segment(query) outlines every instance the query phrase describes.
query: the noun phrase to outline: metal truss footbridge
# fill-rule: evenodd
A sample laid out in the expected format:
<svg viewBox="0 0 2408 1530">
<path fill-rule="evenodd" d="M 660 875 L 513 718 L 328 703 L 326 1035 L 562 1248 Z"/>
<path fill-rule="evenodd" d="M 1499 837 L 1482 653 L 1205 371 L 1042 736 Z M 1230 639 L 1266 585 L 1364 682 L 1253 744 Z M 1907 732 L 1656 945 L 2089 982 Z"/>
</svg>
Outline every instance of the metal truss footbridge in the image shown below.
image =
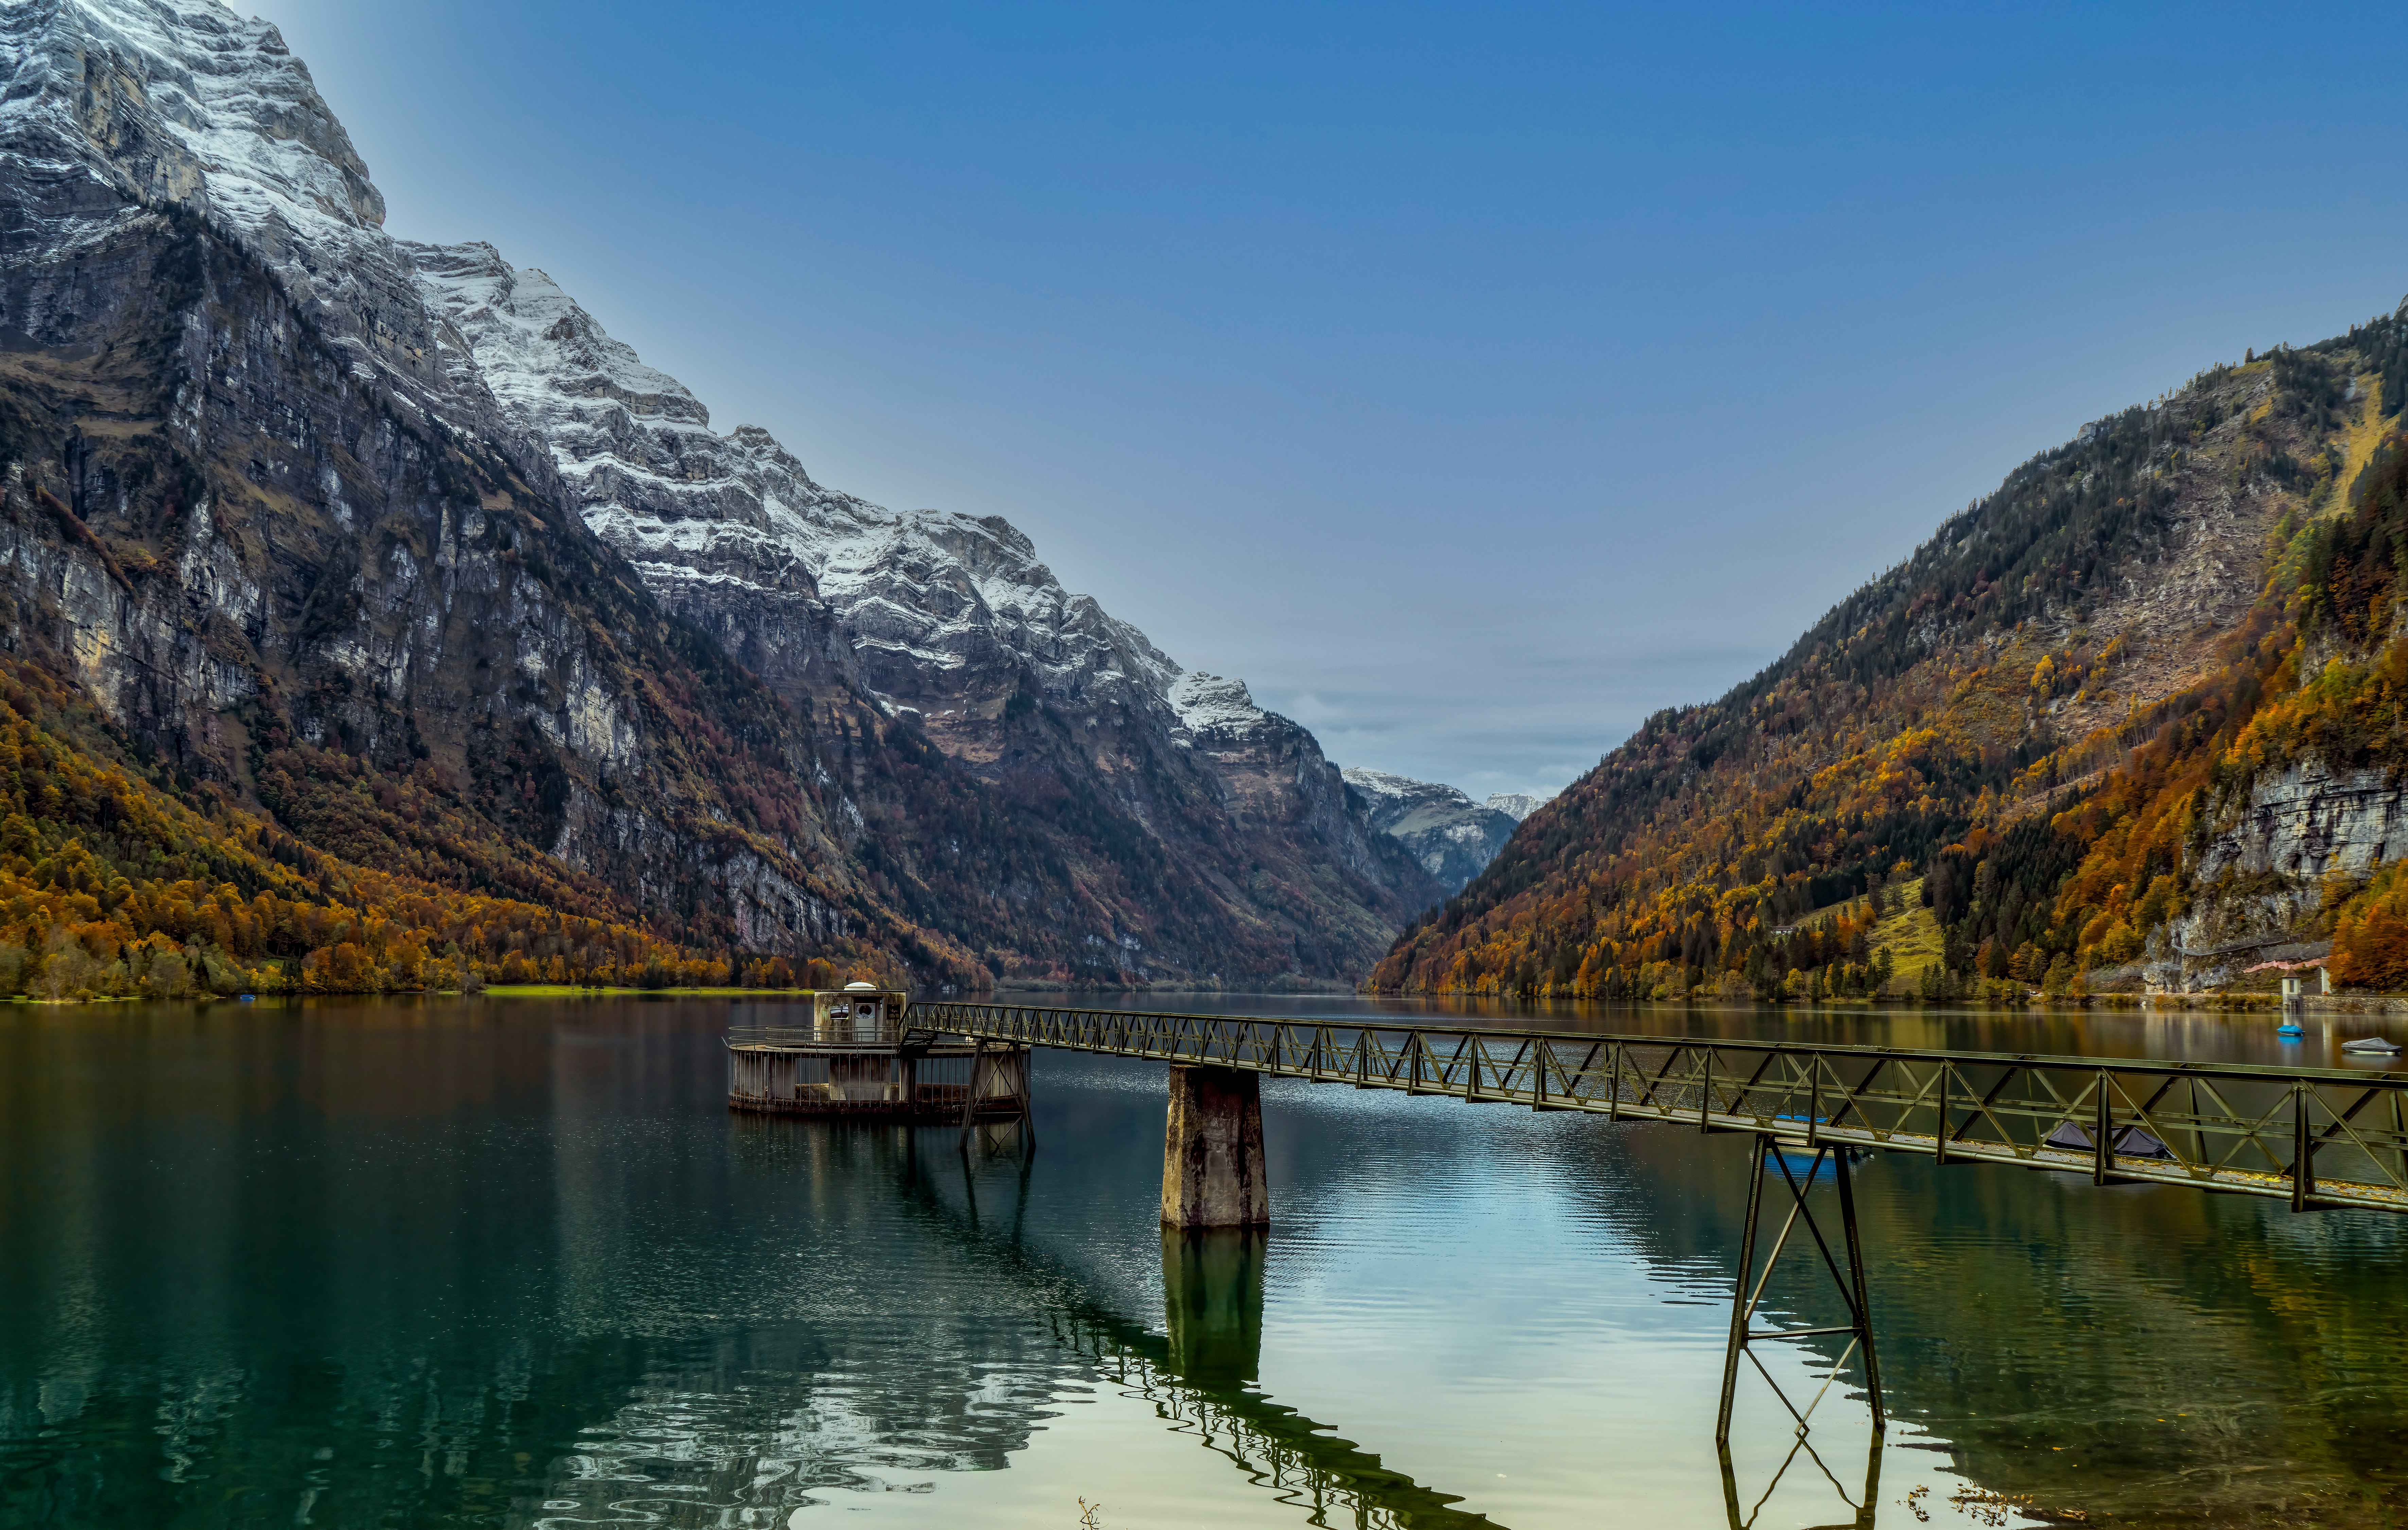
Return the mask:
<svg viewBox="0 0 2408 1530">
<path fill-rule="evenodd" d="M 2408 1213 L 2408 1072 L 1992 1053 L 1773 1040 L 1570 1033 L 1356 1019 L 1310 1020 L 938 1002 L 913 1003 L 903 1026 L 908 1031 L 1227 1069 L 1327 1083 L 1757 1134 L 1786 1149 L 1856 1148 L 2086 1175 L 2099 1182 L 2150 1182 L 2285 1200 L 2299 1211 L 2345 1207 Z"/>
</svg>

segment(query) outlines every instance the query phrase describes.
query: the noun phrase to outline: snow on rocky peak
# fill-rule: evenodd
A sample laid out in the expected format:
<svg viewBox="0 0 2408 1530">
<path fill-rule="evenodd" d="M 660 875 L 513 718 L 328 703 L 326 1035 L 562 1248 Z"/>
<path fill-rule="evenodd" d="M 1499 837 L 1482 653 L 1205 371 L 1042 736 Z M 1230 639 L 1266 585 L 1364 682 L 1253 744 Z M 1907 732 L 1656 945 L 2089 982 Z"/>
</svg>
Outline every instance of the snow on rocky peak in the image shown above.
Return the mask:
<svg viewBox="0 0 2408 1530">
<path fill-rule="evenodd" d="M 423 297 L 467 343 L 456 368 L 481 380 L 508 418 L 548 448 L 565 483 L 577 494 L 587 525 L 627 557 L 651 585 L 696 582 L 808 596 L 816 590 L 809 547 L 830 516 L 809 513 L 829 498 L 763 436 L 723 438 L 710 429 L 709 411 L 677 380 L 644 365 L 631 348 L 611 338 L 542 270 L 512 268 L 489 242 L 455 246 L 407 245 Z"/>
<path fill-rule="evenodd" d="M 81 140 L 97 152 L 81 162 L 147 202 L 180 201 L 251 231 L 279 221 L 315 238 L 381 225 L 385 208 L 346 134 L 273 25 L 242 18 L 214 0 L 39 0 L 10 6 L 0 28 L 0 65 L 7 74 L 0 115 L 9 127 L 41 120 L 64 142 Z"/>
<path fill-rule="evenodd" d="M 1191 733 L 1243 737 L 1267 721 L 1268 714 L 1254 703 L 1244 681 L 1198 672 L 1181 673 L 1169 688 L 1168 698 L 1181 727 Z"/>
<path fill-rule="evenodd" d="M 405 262 L 381 228 L 385 206 L 344 130 L 272 24 L 241 17 L 215 0 L 34 0 L 0 7 L 0 173 L 43 177 L 86 175 L 150 209 L 177 205 L 198 213 L 262 258 L 363 372 L 382 379 L 408 405 L 437 407 L 445 372 L 441 340 L 416 297 Z M 44 234 L 38 230 L 29 245 L 58 253 Z M 108 230 L 85 227 L 80 237 L 105 238 Z"/>
<path fill-rule="evenodd" d="M 1344 780 L 1378 807 L 1398 808 L 1435 792 L 1448 793 L 1469 803 L 1469 798 L 1451 787 L 1421 782 L 1392 773 L 1363 767 L 1346 767 L 1341 772 Z"/>
<path fill-rule="evenodd" d="M 1536 795 L 1526 793 L 1492 793 L 1485 801 L 1484 806 L 1512 817 L 1517 823 L 1526 819 L 1541 805 L 1553 798 L 1554 793 Z"/>
<path fill-rule="evenodd" d="M 1002 518 L 927 510 L 894 511 L 817 484 L 768 432 L 747 425 L 723 436 L 711 430 L 709 411 L 679 382 L 645 365 L 540 271 L 510 267 L 491 245 L 410 246 L 426 299 L 466 339 L 475 367 L 509 418 L 549 447 L 564 481 L 580 497 L 587 524 L 625 556 L 656 595 L 675 606 L 724 608 L 732 599 L 772 597 L 823 600 L 869 666 L 872 685 L 913 700 L 905 668 L 924 672 L 1025 664 L 1048 698 L 1078 706 L 1111 699 L 1177 708 L 1169 694 L 1182 671 L 1131 626 L 1108 615 L 1093 599 L 1066 591 L 1024 534 Z M 1214 727 L 1259 716 L 1239 683 L 1235 700 L 1215 702 Z M 746 659 L 773 672 L 779 664 L 773 642 Z"/>
<path fill-rule="evenodd" d="M 721 436 L 698 398 L 609 334 L 541 270 L 512 268 L 490 244 L 407 245 L 383 232 L 384 206 L 351 140 L 276 29 L 209 0 L 35 0 L 0 7 L 0 171 L 28 177 L 88 176 L 141 203 L 140 218 L 172 204 L 197 213 L 263 260 L 354 364 L 402 404 L 474 431 L 538 441 L 595 532 L 624 555 L 659 599 L 700 619 L 775 684 L 781 664 L 799 673 L 835 619 L 872 689 L 909 691 L 912 675 L 1017 666 L 1050 700 L 1077 708 L 1116 700 L 1153 713 L 1169 726 L 1180 667 L 1089 598 L 1066 591 L 1023 534 L 999 517 L 887 509 L 818 485 L 767 432 L 748 426 Z M 1261 716 L 1239 687 L 1200 714 L 1224 729 Z"/>
<path fill-rule="evenodd" d="M 1457 890 L 1486 867 L 1510 838 L 1517 819 L 1493 807 L 1475 803 L 1458 788 L 1359 767 L 1349 767 L 1341 772 L 1346 783 L 1366 801 L 1369 824 L 1403 844 L 1450 892 Z"/>
</svg>

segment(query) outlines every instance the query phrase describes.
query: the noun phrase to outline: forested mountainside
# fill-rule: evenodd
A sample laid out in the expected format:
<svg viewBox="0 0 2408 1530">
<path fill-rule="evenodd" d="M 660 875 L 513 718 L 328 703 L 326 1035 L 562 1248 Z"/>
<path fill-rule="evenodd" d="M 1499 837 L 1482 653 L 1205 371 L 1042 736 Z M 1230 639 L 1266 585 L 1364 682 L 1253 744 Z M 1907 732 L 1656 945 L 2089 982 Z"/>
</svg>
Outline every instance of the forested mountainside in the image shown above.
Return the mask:
<svg viewBox="0 0 2408 1530">
<path fill-rule="evenodd" d="M 836 945 L 827 957 L 795 963 L 783 956 L 735 960 L 609 917 L 517 898 L 461 888 L 325 855 L 160 758 L 126 748 L 122 733 L 52 668 L 16 654 L 0 654 L 0 991 L 64 999 L 96 992 L 177 997 L 198 991 L 337 992 L 472 987 L 482 979 L 640 986 L 835 984 L 853 973 L 902 975 L 892 957 L 874 947 Z M 358 787 L 371 779 L 364 769 L 340 766 Z"/>
<path fill-rule="evenodd" d="M 2401 404 L 2408 393 L 2408 304 L 2336 339 L 2214 368 L 2165 399 L 2102 420 L 2018 469 L 1894 570 L 1843 599 L 1779 661 L 1714 703 L 1663 713 L 1526 822 L 1487 872 L 1402 936 L 1369 981 L 1377 989 L 1626 996 L 1782 990 L 1787 974 L 1808 967 L 1816 992 L 1861 991 L 1879 977 L 1870 952 L 1794 924 L 1808 912 L 1921 881 L 1947 938 L 1942 991 L 1969 992 L 1984 982 L 2056 988 L 2217 984 L 2256 960 L 2331 950 L 2343 981 L 2408 987 L 2408 888 L 2398 880 L 2408 764 L 2408 614 L 2399 599 L 2408 532 Z"/>
<path fill-rule="evenodd" d="M 632 371 L 622 455 L 597 472 L 529 395 L 618 379 L 509 368 L 456 299 L 459 261 L 386 235 L 381 200 L 346 135 L 274 29 L 206 0 L 34 0 L 0 15 L 0 586 L 8 652 L 69 685 L 119 751 L 158 765 L 242 842 L 272 840 L 422 885 L 615 926 L 738 970 L 771 957 L 863 962 L 929 984 L 1356 974 L 1435 888 L 1401 850 L 1371 831 L 1308 732 L 1163 659 L 1131 700 L 1144 735 L 1127 748 L 1089 741 L 1130 733 L 1076 665 L 1048 671 L 1026 643 L 979 668 L 962 727 L 937 725 L 924 698 L 894 696 L 914 657 L 938 676 L 956 666 L 941 636 L 979 630 L 955 619 L 887 642 L 823 591 L 804 548 L 760 541 L 744 566 L 698 542 L 681 571 L 630 562 L 605 529 L 647 506 L 611 486 L 681 454 L 681 479 L 738 521 L 763 508 L 739 458 L 784 458 L 759 431 L 720 438 L 673 381 Z M 910 585 L 985 599 L 951 564 L 902 564 L 874 605 L 911 625 Z M 55 862 L 73 822 L 27 804 L 32 868 Z M 1082 622 L 1142 660 L 1143 638 L 1089 609 L 1036 627 L 1050 640 Z M 1001 522 L 967 522 L 1017 553 L 1042 595 L 1072 602 Z M 886 516 L 914 549 L 933 520 Z M 822 492 L 778 461 L 778 486 Z M 110 861 L 139 890 L 138 864 Z"/>
</svg>

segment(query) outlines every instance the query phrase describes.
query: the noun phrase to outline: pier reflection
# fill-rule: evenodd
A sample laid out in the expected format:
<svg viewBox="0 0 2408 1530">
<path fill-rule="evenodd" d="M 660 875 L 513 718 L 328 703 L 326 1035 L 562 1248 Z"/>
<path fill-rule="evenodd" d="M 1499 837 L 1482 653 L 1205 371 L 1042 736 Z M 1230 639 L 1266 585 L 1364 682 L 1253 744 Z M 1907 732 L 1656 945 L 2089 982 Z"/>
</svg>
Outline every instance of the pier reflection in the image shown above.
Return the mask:
<svg viewBox="0 0 2408 1530">
<path fill-rule="evenodd" d="M 1264 1262 L 1268 1235 L 1257 1229 L 1179 1230 L 1165 1228 L 1161 1232 L 1165 1321 L 1168 1333 L 1168 1365 L 1191 1385 L 1226 1392 L 1252 1387 L 1260 1375 L 1263 1321 Z"/>
<path fill-rule="evenodd" d="M 1324 1424 L 1263 1393 L 1257 1387 L 1262 1357 L 1266 1264 L 1272 1235 L 1260 1230 L 1160 1231 L 1163 1323 L 1158 1333 L 1096 1292 L 1075 1258 L 1054 1252 L 1026 1235 L 1025 1190 L 1009 1220 L 979 1216 L 975 1183 L 965 1176 L 963 1206 L 953 1206 L 924 1160 L 906 1143 L 909 1203 L 935 1234 L 975 1256 L 983 1270 L 1019 1292 L 1040 1311 L 1054 1341 L 1124 1393 L 1148 1402 L 1163 1423 L 1224 1458 L 1278 1504 L 1305 1509 L 1307 1523 L 1449 1530 L 1492 1523 L 1456 1508 L 1461 1498 L 1423 1485 Z"/>
</svg>

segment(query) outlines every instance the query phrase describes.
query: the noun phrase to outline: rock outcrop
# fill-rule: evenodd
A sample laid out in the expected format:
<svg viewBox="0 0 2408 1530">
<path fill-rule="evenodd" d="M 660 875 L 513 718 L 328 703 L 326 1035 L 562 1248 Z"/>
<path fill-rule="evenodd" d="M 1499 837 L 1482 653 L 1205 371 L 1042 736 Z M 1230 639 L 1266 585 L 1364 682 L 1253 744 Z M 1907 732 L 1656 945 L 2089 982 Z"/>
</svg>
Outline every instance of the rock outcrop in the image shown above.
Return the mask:
<svg viewBox="0 0 2408 1530">
<path fill-rule="evenodd" d="M 2329 878 L 2354 886 L 2408 849 L 2408 786 L 2380 770 L 2332 772 L 2310 758 L 2238 787 L 2205 838 L 2193 873 L 2199 892 L 2190 908 L 2155 943 L 2144 969 L 2151 982 L 2169 989 L 2194 989 L 2229 983 L 2240 968 L 2263 960 L 2292 960 L 2321 953 L 2329 944 L 2317 933 Z"/>
</svg>

